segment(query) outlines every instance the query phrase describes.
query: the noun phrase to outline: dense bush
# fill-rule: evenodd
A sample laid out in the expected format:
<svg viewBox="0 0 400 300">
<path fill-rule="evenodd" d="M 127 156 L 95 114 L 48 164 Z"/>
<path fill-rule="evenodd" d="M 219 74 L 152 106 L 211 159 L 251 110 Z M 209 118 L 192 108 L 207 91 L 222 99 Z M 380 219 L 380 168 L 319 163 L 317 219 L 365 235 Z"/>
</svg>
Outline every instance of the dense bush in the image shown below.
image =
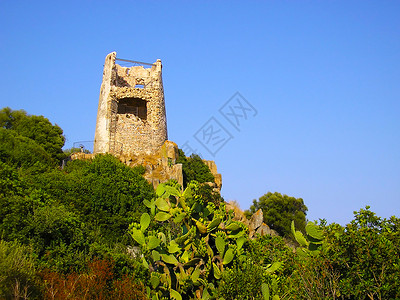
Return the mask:
<svg viewBox="0 0 400 300">
<path fill-rule="evenodd" d="M 7 242 L 3 240 L 0 240 L 0 299 L 26 299 L 32 297 L 38 296 L 39 292 L 39 284 L 36 275 L 36 268 L 33 260 L 31 256 L 31 251 L 26 247 L 16 242 Z"/>
<path fill-rule="evenodd" d="M 265 236 L 249 240 L 247 227 L 233 218 L 232 212 L 228 212 L 221 196 L 205 183 L 214 181 L 211 172 L 198 156 L 187 158 L 182 153 L 178 162 L 183 163 L 185 192 L 175 181 L 160 185 L 156 194 L 153 188 L 142 176 L 144 168 L 129 168 L 111 155 L 100 155 L 91 160 L 69 161 L 63 170 L 58 167 L 63 143 L 62 130 L 51 124 L 45 117 L 29 116 L 23 111 L 13 111 L 7 108 L 0 111 L 0 299 L 146 299 L 151 295 L 156 299 L 190 299 L 201 297 L 205 299 L 336 299 L 400 299 L 400 218 L 382 219 L 366 208 L 355 213 L 354 220 L 345 226 L 323 222 L 318 225 L 310 222 L 306 225 L 305 216 L 307 209 L 302 200 L 277 193 L 263 195 L 251 208 L 252 213 L 260 207 L 264 212 L 264 221 L 283 236 Z M 283 237 L 293 236 L 299 244 L 297 248 L 290 248 Z M 137 244 L 141 246 L 142 252 L 138 253 Z"/>
<path fill-rule="evenodd" d="M 179 155 L 176 163 L 182 163 L 183 179 L 183 184 L 185 189 L 189 183 L 194 180 L 200 183 L 210 182 L 214 182 L 214 177 L 211 172 L 209 168 L 203 161 L 199 155 L 193 154 L 189 157 L 186 157 L 183 151 L 180 148 L 178 151 Z"/>
<path fill-rule="evenodd" d="M 306 222 L 306 213 L 308 209 L 301 198 L 295 198 L 275 192 L 275 193 L 268 192 L 268 193 L 260 197 L 259 200 L 253 200 L 253 204 L 250 208 L 250 214 L 255 213 L 258 209 L 262 209 L 265 223 L 271 228 L 277 231 L 282 237 L 292 238 L 290 226 L 292 221 L 294 221 L 297 228 L 304 233 Z"/>
<path fill-rule="evenodd" d="M 57 125 L 52 125 L 48 119 L 42 116 L 31 116 L 22 110 L 14 111 L 7 107 L 0 110 L 0 128 L 14 131 L 19 135 L 30 139 L 34 141 L 44 149 L 50 156 L 54 163 L 59 163 L 65 156 L 62 150 L 65 140 L 62 129 Z"/>
<path fill-rule="evenodd" d="M 7 130 L 3 128 L 0 128 L 0 161 L 16 168 L 30 169 L 30 171 L 42 172 L 46 171 L 49 167 L 55 165 L 49 154 L 37 143 L 33 140 L 23 136 L 12 130 Z"/>
<path fill-rule="evenodd" d="M 109 299 L 126 300 L 141 300 L 147 299 L 145 287 L 143 283 L 137 281 L 134 274 L 129 275 L 125 275 L 120 278 L 116 277 L 114 271 L 114 265 L 112 261 L 96 259 L 88 263 L 87 270 L 80 272 L 73 272 L 66 275 L 49 270 L 45 270 L 41 271 L 40 276 L 43 283 L 43 299 L 91 299 L 104 300 Z"/>
<path fill-rule="evenodd" d="M 325 254 L 334 268 L 340 275 L 340 287 L 341 293 L 357 299 L 400 299 L 400 219 L 395 217 L 388 219 L 382 219 L 369 210 L 369 206 L 355 213 L 354 220 L 344 227 L 334 224 L 329 225 L 326 229 L 327 235 L 326 247 L 324 249 Z"/>
</svg>

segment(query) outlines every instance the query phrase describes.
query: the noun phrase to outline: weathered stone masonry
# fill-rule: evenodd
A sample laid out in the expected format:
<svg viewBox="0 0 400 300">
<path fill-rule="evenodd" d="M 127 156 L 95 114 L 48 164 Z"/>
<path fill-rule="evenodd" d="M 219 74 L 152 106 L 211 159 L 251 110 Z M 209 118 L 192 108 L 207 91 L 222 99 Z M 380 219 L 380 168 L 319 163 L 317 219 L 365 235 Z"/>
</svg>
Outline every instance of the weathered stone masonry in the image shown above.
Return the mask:
<svg viewBox="0 0 400 300">
<path fill-rule="evenodd" d="M 116 155 L 135 155 L 150 154 L 156 152 L 167 139 L 167 129 L 164 97 L 162 79 L 162 68 L 161 61 L 157 59 L 156 63 L 143 66 L 122 67 L 116 63 L 116 52 L 112 52 L 106 57 L 99 100 L 94 147 L 94 153 L 110 153 Z"/>
<path fill-rule="evenodd" d="M 76 153 L 72 158 L 77 159 L 90 158 L 99 153 L 111 153 L 129 166 L 143 165 L 146 169 L 144 177 L 156 187 L 160 182 L 164 182 L 170 179 L 175 179 L 183 185 L 182 164 L 175 164 L 178 157 L 178 148 L 176 144 L 167 140 L 167 129 L 165 105 L 162 78 L 162 63 L 158 59 L 154 64 L 140 63 L 116 58 L 116 52 L 109 53 L 105 60 L 102 83 L 100 92 L 93 154 Z M 220 190 L 222 185 L 221 175 L 217 173 L 217 169 L 214 161 L 205 161 L 215 177 L 215 188 Z M 139 66 L 124 67 L 115 63 L 119 61 L 140 64 Z"/>
</svg>

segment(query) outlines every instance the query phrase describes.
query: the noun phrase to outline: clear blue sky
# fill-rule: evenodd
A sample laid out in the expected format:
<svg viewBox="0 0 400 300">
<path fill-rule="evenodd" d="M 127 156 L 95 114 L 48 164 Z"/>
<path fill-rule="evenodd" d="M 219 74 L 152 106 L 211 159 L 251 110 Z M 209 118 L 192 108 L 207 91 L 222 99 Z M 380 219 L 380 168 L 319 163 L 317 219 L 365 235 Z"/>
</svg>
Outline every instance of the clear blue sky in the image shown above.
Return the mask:
<svg viewBox="0 0 400 300">
<path fill-rule="evenodd" d="M 31 114 L 44 115 L 64 129 L 68 148 L 78 141 L 93 140 L 104 58 L 109 52 L 116 51 L 118 57 L 147 62 L 162 60 L 169 138 L 181 146 L 187 141 L 207 159 L 215 160 L 223 177 L 223 195 L 226 200 L 237 200 L 243 209 L 247 209 L 253 200 L 270 191 L 303 198 L 309 209 L 308 216 L 310 220 L 325 218 L 330 222 L 347 223 L 353 218 L 353 211 L 369 205 L 381 217 L 400 216 L 400 1 L 394 1 L 82 1 L 33 1 L 1 0 L 0 5 L 0 107 L 9 106 L 14 109 L 24 109 Z M 234 137 L 212 157 L 193 136 L 212 116 Z M 218 111 L 235 92 L 240 92 L 258 113 L 241 122 L 238 132 Z"/>
</svg>

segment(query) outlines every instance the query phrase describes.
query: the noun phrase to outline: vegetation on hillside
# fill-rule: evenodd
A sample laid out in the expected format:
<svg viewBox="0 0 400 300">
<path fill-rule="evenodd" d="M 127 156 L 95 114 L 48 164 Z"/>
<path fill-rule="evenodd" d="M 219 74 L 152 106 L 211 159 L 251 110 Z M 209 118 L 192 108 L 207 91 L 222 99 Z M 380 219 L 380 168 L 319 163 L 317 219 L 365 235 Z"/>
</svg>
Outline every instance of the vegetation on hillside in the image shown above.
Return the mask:
<svg viewBox="0 0 400 300">
<path fill-rule="evenodd" d="M 246 212 L 247 215 L 251 215 L 260 209 L 263 211 L 264 222 L 271 228 L 277 231 L 282 236 L 289 238 L 291 237 L 291 223 L 293 220 L 297 228 L 304 232 L 306 223 L 306 213 L 308 209 L 301 198 L 295 198 L 275 192 L 275 193 L 268 192 L 268 193 L 260 197 L 259 200 L 253 200 L 253 205 L 250 206 L 250 210 Z"/>
<path fill-rule="evenodd" d="M 233 219 L 233 211 L 227 211 L 225 201 L 206 182 L 213 182 L 212 174 L 200 158 L 179 156 L 185 173 L 184 191 L 176 182 L 161 183 L 156 190 L 143 178 L 143 167 L 129 168 L 111 155 L 98 155 L 92 160 L 69 161 L 63 169 L 59 168 L 64 140 L 61 129 L 41 116 L 30 116 L 23 111 L 15 111 L 7 108 L 0 111 L 0 299 L 298 299 L 400 299 L 400 218 L 382 219 L 366 208 L 354 213 L 354 220 L 345 226 L 328 224 L 322 219 L 318 224 L 306 221 L 307 208 L 302 200 L 277 193 L 268 193 L 253 203 L 249 211 L 263 210 L 265 222 L 279 232 L 281 236 L 259 236 L 254 239 L 248 239 L 248 227 Z M 294 249 L 286 245 L 287 237 L 295 240 L 298 246 Z"/>
<path fill-rule="evenodd" d="M 183 184 L 185 189 L 189 183 L 194 180 L 200 183 L 213 182 L 214 184 L 214 177 L 208 167 L 203 161 L 198 154 L 193 154 L 189 157 L 186 157 L 184 151 L 178 148 L 178 153 L 179 155 L 176 163 L 182 163 L 183 179 Z"/>
</svg>

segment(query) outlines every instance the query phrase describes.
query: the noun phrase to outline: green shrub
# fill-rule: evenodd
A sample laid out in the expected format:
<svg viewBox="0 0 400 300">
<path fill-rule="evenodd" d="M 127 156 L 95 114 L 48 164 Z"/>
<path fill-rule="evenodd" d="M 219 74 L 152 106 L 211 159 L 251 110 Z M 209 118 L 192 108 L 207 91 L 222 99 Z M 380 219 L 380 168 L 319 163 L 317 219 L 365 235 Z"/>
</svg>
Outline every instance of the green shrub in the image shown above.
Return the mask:
<svg viewBox="0 0 400 300">
<path fill-rule="evenodd" d="M 7 242 L 3 240 L 0 240 L 0 299 L 27 299 L 24 297 L 35 298 L 38 294 L 39 290 L 36 278 L 36 273 L 34 261 L 30 256 L 30 252 L 27 247 L 23 246 L 17 242 Z"/>
<path fill-rule="evenodd" d="M 262 266 L 255 264 L 253 260 L 245 259 L 245 260 L 236 262 L 231 268 L 224 270 L 219 285 L 217 295 L 225 299 L 262 299 L 261 287 L 262 283 L 266 281 L 265 270 Z"/>
<path fill-rule="evenodd" d="M 214 177 L 211 172 L 209 168 L 198 155 L 194 154 L 193 153 L 190 157 L 186 157 L 183 151 L 179 148 L 179 156 L 176 163 L 182 163 L 183 179 L 183 185 L 185 189 L 192 180 L 196 181 L 200 183 L 210 182 L 214 182 Z"/>
</svg>

